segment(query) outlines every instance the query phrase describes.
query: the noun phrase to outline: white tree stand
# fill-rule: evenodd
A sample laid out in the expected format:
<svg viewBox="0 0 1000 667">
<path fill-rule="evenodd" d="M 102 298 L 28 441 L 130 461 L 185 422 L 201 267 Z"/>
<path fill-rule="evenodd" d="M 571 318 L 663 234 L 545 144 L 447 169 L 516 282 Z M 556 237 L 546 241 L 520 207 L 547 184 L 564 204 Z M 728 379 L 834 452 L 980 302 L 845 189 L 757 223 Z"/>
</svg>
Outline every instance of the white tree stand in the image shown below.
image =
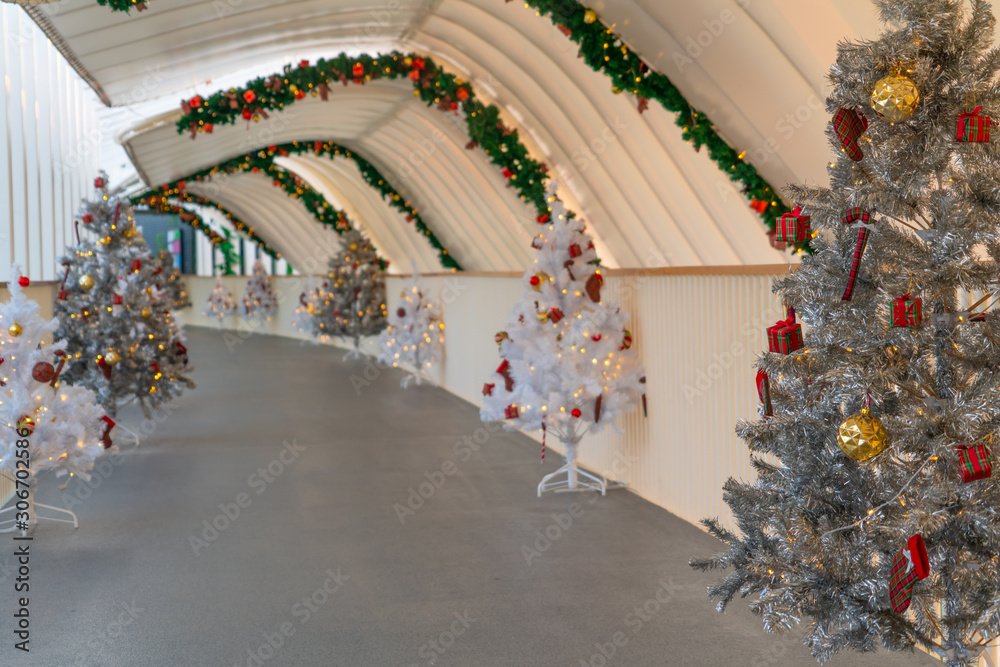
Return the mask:
<svg viewBox="0 0 1000 667">
<path fill-rule="evenodd" d="M 604 477 L 593 475 L 579 468 L 577 464 L 577 451 L 580 437 L 562 440 L 566 447 L 566 463 L 556 471 L 544 476 L 538 486 L 537 491 L 538 498 L 546 491 L 563 492 L 572 492 L 592 490 L 601 492 L 602 497 L 606 495 L 607 481 Z"/>
<path fill-rule="evenodd" d="M 74 529 L 78 528 L 78 518 L 72 511 L 40 503 L 34 502 L 34 480 L 28 484 L 32 490 L 28 498 L 29 529 L 33 529 L 41 520 L 68 523 L 73 523 Z M 16 518 L 0 520 L 0 533 L 10 533 L 20 530 L 23 536 L 29 531 L 16 527 Z M 40 516 L 38 512 L 40 508 L 53 512 L 68 515 L 71 519 L 48 516 Z M 16 510 L 16 500 L 14 504 L 0 510 L 0 515 L 7 513 L 15 514 Z M 1 473 L 5 477 L 9 478 L 6 473 Z"/>
<path fill-rule="evenodd" d="M 342 358 L 343 362 L 354 360 L 364 360 L 369 356 L 361 350 L 357 341 L 356 340 L 354 347 L 349 350 Z"/>
</svg>

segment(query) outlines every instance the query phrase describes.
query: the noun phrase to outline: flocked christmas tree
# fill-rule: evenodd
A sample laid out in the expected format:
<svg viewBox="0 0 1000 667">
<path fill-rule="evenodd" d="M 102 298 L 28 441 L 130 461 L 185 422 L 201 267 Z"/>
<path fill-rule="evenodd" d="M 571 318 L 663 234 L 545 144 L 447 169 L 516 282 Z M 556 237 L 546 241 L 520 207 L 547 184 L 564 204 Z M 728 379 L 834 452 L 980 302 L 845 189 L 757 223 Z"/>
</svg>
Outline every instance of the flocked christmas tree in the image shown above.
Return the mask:
<svg viewBox="0 0 1000 667">
<path fill-rule="evenodd" d="M 210 320 L 216 320 L 220 325 L 225 318 L 234 314 L 237 308 L 235 300 L 231 291 L 227 289 L 221 277 L 218 277 L 215 286 L 210 294 L 203 311 L 203 315 Z"/>
<path fill-rule="evenodd" d="M 794 235 L 816 226 L 815 254 L 773 288 L 795 312 L 769 329 L 769 351 L 757 361 L 761 419 L 736 427 L 750 449 L 757 480 L 726 482 L 724 495 L 739 528 L 733 533 L 711 520 L 705 524 L 730 547 L 717 557 L 692 561 L 697 568 L 728 568 L 733 572 L 709 591 L 723 609 L 735 595 L 756 597 L 751 607 L 769 630 L 785 630 L 807 617 L 806 643 L 821 662 L 840 650 L 906 649 L 920 644 L 954 667 L 977 665 L 979 654 L 1000 632 L 1000 486 L 991 474 L 990 447 L 1000 428 L 1000 313 L 976 314 L 960 309 L 959 290 L 995 292 L 1000 288 L 1000 196 L 997 151 L 990 146 L 988 111 L 1000 111 L 996 82 L 1000 53 L 993 48 L 994 17 L 988 4 L 932 0 L 879 0 L 882 20 L 891 26 L 877 41 L 840 44 L 827 106 L 834 117 L 829 135 L 837 156 L 830 166 L 831 188 L 793 187 L 789 193 L 805 210 L 779 221 L 779 233 Z M 804 338 L 797 317 L 807 325 Z"/>
<path fill-rule="evenodd" d="M 272 285 L 270 277 L 265 270 L 262 261 L 258 258 L 253 265 L 252 274 L 247 283 L 240 305 L 240 313 L 245 319 L 256 322 L 269 321 L 277 309 L 277 298 Z"/>
<path fill-rule="evenodd" d="M 380 354 L 378 360 L 393 367 L 407 366 L 413 370 L 400 381 L 404 389 L 411 382 L 418 384 L 425 380 L 430 381 L 427 370 L 440 361 L 444 339 L 444 327 L 437 305 L 427 298 L 420 283 L 416 269 L 410 285 L 400 293 L 400 299 L 390 313 L 388 326 L 381 335 L 379 341 Z"/>
<path fill-rule="evenodd" d="M 325 291 L 322 285 L 317 282 L 316 278 L 311 275 L 306 279 L 299 297 L 291 322 L 293 329 L 313 337 L 314 341 L 320 338 L 315 326 L 313 316 L 324 300 Z"/>
<path fill-rule="evenodd" d="M 161 272 L 158 276 L 158 285 L 167 292 L 167 297 L 174 312 L 191 307 L 192 303 L 180 269 L 175 264 L 175 257 L 170 251 L 165 249 L 159 251 L 157 258 L 161 268 Z"/>
<path fill-rule="evenodd" d="M 107 412 L 113 416 L 121 402 L 137 399 L 145 414 L 180 394 L 184 387 L 193 387 L 179 361 L 178 344 L 182 345 L 177 325 L 171 314 L 171 304 L 164 290 L 157 288 L 160 265 L 150 254 L 126 203 L 106 190 L 106 176 L 96 179 L 102 197 L 97 201 L 87 203 L 81 216 L 83 238 L 60 261 L 67 268 L 55 304 L 55 312 L 60 321 L 57 338 L 66 342 L 66 349 L 76 360 L 64 373 L 64 381 L 92 389 Z"/>
<path fill-rule="evenodd" d="M 481 414 L 483 421 L 503 421 L 506 429 L 540 429 L 559 438 L 566 448 L 566 465 L 544 478 L 538 488 L 539 496 L 544 490 L 590 488 L 606 492 L 606 481 L 577 468 L 577 444 L 586 433 L 597 431 L 636 408 L 640 395 L 644 395 L 644 375 L 627 325 L 629 316 L 601 295 L 604 281 L 596 251 L 582 221 L 569 217 L 563 203 L 554 196 L 556 184 L 551 183 L 547 195 L 550 213 L 539 217 L 538 233 L 531 246 L 536 249 L 533 265 L 525 274 L 522 298 L 515 304 L 507 330 L 496 334 L 501 363 L 485 385 Z"/>
<path fill-rule="evenodd" d="M 22 290 L 28 283 L 15 265 L 9 288 L 11 300 L 0 304 L 0 422 L 7 430 L 8 435 L 0 439 L 0 473 L 11 479 L 18 478 L 31 489 L 41 474 L 54 471 L 57 477 L 75 475 L 87 480 L 95 459 L 112 445 L 109 433 L 115 424 L 97 402 L 95 394 L 87 388 L 60 383 L 60 377 L 68 361 L 64 342 L 51 343 L 52 335 L 58 324 L 57 320 L 46 321 L 41 318 L 39 305 L 25 296 Z M 29 517 L 16 516 L 30 524 L 38 521 L 33 494 L 23 506 Z M 38 508 L 69 514 L 63 510 L 39 504 Z M 28 443 L 26 447 L 17 447 L 18 440 Z M 13 511 L 17 507 L 13 506 L 3 512 Z"/>
<path fill-rule="evenodd" d="M 319 335 L 339 337 L 351 341 L 352 349 L 345 358 L 363 356 L 360 350 L 360 338 L 380 333 L 386 326 L 386 299 L 384 273 L 387 263 L 379 257 L 373 245 L 361 232 L 353 229 L 346 231 L 340 238 L 342 248 L 330 261 L 326 291 L 321 304 L 314 316 L 314 324 Z"/>
</svg>

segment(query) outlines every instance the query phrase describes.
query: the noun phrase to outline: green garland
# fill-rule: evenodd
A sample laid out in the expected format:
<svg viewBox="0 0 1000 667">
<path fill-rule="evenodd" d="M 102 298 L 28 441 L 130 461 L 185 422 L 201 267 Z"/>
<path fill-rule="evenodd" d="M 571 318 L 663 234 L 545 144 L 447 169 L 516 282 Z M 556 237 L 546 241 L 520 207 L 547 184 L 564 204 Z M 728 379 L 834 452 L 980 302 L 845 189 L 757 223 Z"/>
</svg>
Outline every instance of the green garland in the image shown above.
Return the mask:
<svg viewBox="0 0 1000 667">
<path fill-rule="evenodd" d="M 134 8 L 139 12 L 144 11 L 147 7 L 147 2 L 144 0 L 97 0 L 98 4 L 109 7 L 114 11 L 130 13 L 130 10 Z"/>
<path fill-rule="evenodd" d="M 161 213 L 178 215 L 182 221 L 203 234 L 215 248 L 219 249 L 222 255 L 222 264 L 216 267 L 222 269 L 225 275 L 233 275 L 232 266 L 238 259 L 227 231 L 222 236 L 216 232 L 204 222 L 201 216 L 194 212 L 173 204 L 164 199 L 153 196 L 143 200 L 132 199 L 132 205 L 140 204 L 145 205 L 151 209 Z"/>
<path fill-rule="evenodd" d="M 220 172 L 228 173 L 245 172 L 261 173 L 271 177 L 275 186 L 282 187 L 291 198 L 299 199 L 320 223 L 334 228 L 339 234 L 352 227 L 344 213 L 333 208 L 324 197 L 292 173 L 275 164 L 275 158 L 295 154 L 310 153 L 318 155 L 341 156 L 354 160 L 366 182 L 375 187 L 390 204 L 407 215 L 407 221 L 413 221 L 416 227 L 438 251 L 442 266 L 449 269 L 462 270 L 459 264 L 427 226 L 415 209 L 395 190 L 375 167 L 349 149 L 334 143 L 317 141 L 313 142 L 293 142 L 271 146 L 226 161 L 150 191 L 162 197 L 176 196 L 183 190 L 188 180 L 200 180 L 212 177 Z M 388 266 L 387 260 L 380 259 L 384 266 Z"/>
<path fill-rule="evenodd" d="M 708 155 L 731 180 L 741 184 L 743 193 L 755 203 L 770 202 L 766 209 L 758 211 L 765 225 L 773 231 L 777 217 L 790 210 L 777 194 L 776 189 L 763 179 L 754 167 L 742 159 L 745 153 L 739 153 L 721 138 L 706 115 L 692 108 L 682 94 L 664 74 L 649 69 L 637 54 L 624 45 L 618 36 L 577 0 L 525 0 L 526 4 L 545 15 L 573 41 L 580 45 L 580 54 L 591 68 L 608 76 L 612 80 L 614 92 L 628 90 L 640 97 L 640 112 L 646 99 L 656 99 L 664 108 L 677 114 L 676 123 L 683 131 L 682 137 L 693 144 L 697 151 L 703 146 L 708 147 Z M 795 249 L 809 253 L 813 252 L 808 242 L 795 244 Z"/>
<path fill-rule="evenodd" d="M 459 78 L 442 70 L 430 57 L 394 52 L 384 55 L 351 57 L 341 54 L 332 59 L 320 59 L 314 66 L 303 60 L 297 67 L 286 66 L 282 73 L 255 79 L 242 88 L 218 92 L 206 98 L 198 96 L 182 102 L 183 115 L 177 122 L 178 133 L 190 132 L 193 138 L 199 133 L 212 133 L 216 125 L 236 123 L 240 118 L 248 123 L 268 118 L 268 112 L 283 109 L 310 94 L 326 99 L 333 93 L 331 86 L 339 82 L 346 86 L 350 83 L 362 84 L 373 79 L 389 79 L 410 78 L 414 87 L 414 93 L 428 105 L 435 105 L 442 111 L 463 111 L 467 122 L 470 141 L 466 148 L 482 147 L 493 164 L 502 169 L 505 176 L 521 197 L 534 205 L 540 219 L 547 218 L 548 208 L 545 199 L 546 166 L 532 158 L 519 138 L 518 131 L 505 126 L 500 119 L 500 110 L 494 105 L 486 105 L 479 101 L 471 85 Z"/>
</svg>

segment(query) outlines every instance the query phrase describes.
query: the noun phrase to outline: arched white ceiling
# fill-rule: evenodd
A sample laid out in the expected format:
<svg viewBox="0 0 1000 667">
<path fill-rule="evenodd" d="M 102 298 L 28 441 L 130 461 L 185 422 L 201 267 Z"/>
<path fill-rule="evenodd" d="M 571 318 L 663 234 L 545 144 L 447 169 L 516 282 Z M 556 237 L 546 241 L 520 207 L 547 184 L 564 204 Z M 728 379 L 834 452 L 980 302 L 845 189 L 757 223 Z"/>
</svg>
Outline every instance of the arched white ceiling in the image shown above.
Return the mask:
<svg viewBox="0 0 1000 667">
<path fill-rule="evenodd" d="M 278 252 L 295 268 L 304 273 L 324 272 L 330 259 L 340 248 L 337 232 L 319 224 L 301 203 L 285 195 L 283 191 L 273 186 L 270 179 L 260 174 L 245 173 L 231 175 L 225 187 L 219 188 L 210 183 L 191 183 L 187 189 L 193 194 L 208 198 L 218 203 L 249 226 L 273 249 Z"/>
<path fill-rule="evenodd" d="M 235 72 L 255 68 L 255 76 L 277 70 L 277 63 L 347 52 L 374 52 L 389 45 L 432 54 L 441 64 L 470 78 L 479 93 L 501 105 L 537 159 L 547 162 L 564 182 L 563 199 L 587 219 L 610 266 L 776 263 L 788 257 L 769 248 L 761 226 L 743 198 L 704 153 L 696 154 L 681 139 L 673 117 L 655 102 L 640 116 L 630 95 L 611 95 L 609 80 L 576 58 L 576 46 L 531 8 L 498 0 L 399 0 L 374 5 L 357 0 L 270 1 L 266 0 L 160 0 L 138 15 L 113 14 L 89 0 L 63 0 L 33 13 L 59 44 L 116 104 L 136 100 L 135 87 L 154 86 L 141 95 L 179 98 L 212 91 Z M 721 134 L 779 188 L 788 180 L 825 182 L 830 151 L 824 133 L 829 116 L 822 108 L 827 70 L 839 39 L 874 35 L 878 25 L 868 0 L 708 0 L 686 3 L 657 0 L 595 0 L 588 5 L 655 69 L 668 75 L 696 108 L 707 113 Z M 421 215 L 467 269 L 524 267 L 531 220 L 518 200 L 498 191 L 481 152 L 473 170 L 448 146 L 414 174 L 395 186 L 421 208 Z M 390 95 L 375 83 L 334 91 L 358 104 L 358 127 L 339 114 L 318 128 L 326 134 L 302 139 L 341 137 L 389 176 L 401 156 L 432 139 L 436 110 L 417 111 L 404 104 L 389 112 Z M 170 154 L 162 159 L 189 163 L 172 145 L 181 138 L 147 128 L 131 141 L 132 154 L 155 186 L 155 138 Z M 346 175 L 312 170 L 309 177 L 344 194 Z M 487 228 L 504 238 L 485 252 Z M 187 149 L 200 155 L 204 134 Z M 405 235 L 405 222 L 398 221 L 392 235 Z"/>
</svg>

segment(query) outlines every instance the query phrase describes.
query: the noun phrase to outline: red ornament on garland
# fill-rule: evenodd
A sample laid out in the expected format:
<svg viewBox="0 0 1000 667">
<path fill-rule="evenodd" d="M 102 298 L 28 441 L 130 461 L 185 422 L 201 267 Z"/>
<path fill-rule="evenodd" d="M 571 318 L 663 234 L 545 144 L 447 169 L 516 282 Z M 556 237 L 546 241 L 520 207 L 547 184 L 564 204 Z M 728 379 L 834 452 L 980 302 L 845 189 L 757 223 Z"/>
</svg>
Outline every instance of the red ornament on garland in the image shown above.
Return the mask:
<svg viewBox="0 0 1000 667">
<path fill-rule="evenodd" d="M 199 94 L 190 99 L 189 103 L 192 108 L 197 108 L 202 107 L 203 99 Z"/>
<path fill-rule="evenodd" d="M 356 63 L 353 65 L 352 72 L 354 77 L 362 77 L 364 74 L 364 66 L 360 63 Z"/>
<path fill-rule="evenodd" d="M 468 89 L 464 87 L 459 87 L 456 92 L 456 96 L 460 101 L 464 101 L 468 99 L 470 95 Z"/>
<path fill-rule="evenodd" d="M 763 214 L 766 212 L 769 205 L 769 202 L 765 200 L 763 201 L 757 199 L 753 197 L 749 206 L 758 213 Z"/>
<path fill-rule="evenodd" d="M 210 123 L 206 123 L 203 127 L 205 133 L 212 134 L 214 131 L 214 124 Z"/>
<path fill-rule="evenodd" d="M 309 67 L 309 60 L 304 59 L 300 61 L 299 66 L 301 68 L 305 68 Z"/>
<path fill-rule="evenodd" d="M 505 178 L 509 179 L 513 176 L 513 172 L 508 168 L 504 168 L 502 173 Z"/>
<path fill-rule="evenodd" d="M 539 224 L 544 224 L 550 221 L 550 216 L 547 214 L 539 214 L 541 215 L 537 216 L 537 220 Z"/>
<path fill-rule="evenodd" d="M 248 105 L 249 104 L 253 103 L 257 98 L 256 94 L 253 90 L 248 90 L 243 93 L 242 97 Z"/>
<path fill-rule="evenodd" d="M 414 69 L 410 71 L 409 75 L 408 75 L 411 80 L 416 81 L 420 78 L 420 74 L 419 70 L 415 69 Z"/>
<path fill-rule="evenodd" d="M 248 121 L 252 119 L 253 115 L 253 111 L 252 110 L 248 108 L 244 108 L 241 113 L 243 119 L 248 120 Z"/>
<path fill-rule="evenodd" d="M 598 303 L 601 301 L 601 296 L 600 291 L 603 285 L 603 279 L 600 273 L 595 272 L 585 283 L 585 288 L 589 297 L 593 302 Z"/>
</svg>

